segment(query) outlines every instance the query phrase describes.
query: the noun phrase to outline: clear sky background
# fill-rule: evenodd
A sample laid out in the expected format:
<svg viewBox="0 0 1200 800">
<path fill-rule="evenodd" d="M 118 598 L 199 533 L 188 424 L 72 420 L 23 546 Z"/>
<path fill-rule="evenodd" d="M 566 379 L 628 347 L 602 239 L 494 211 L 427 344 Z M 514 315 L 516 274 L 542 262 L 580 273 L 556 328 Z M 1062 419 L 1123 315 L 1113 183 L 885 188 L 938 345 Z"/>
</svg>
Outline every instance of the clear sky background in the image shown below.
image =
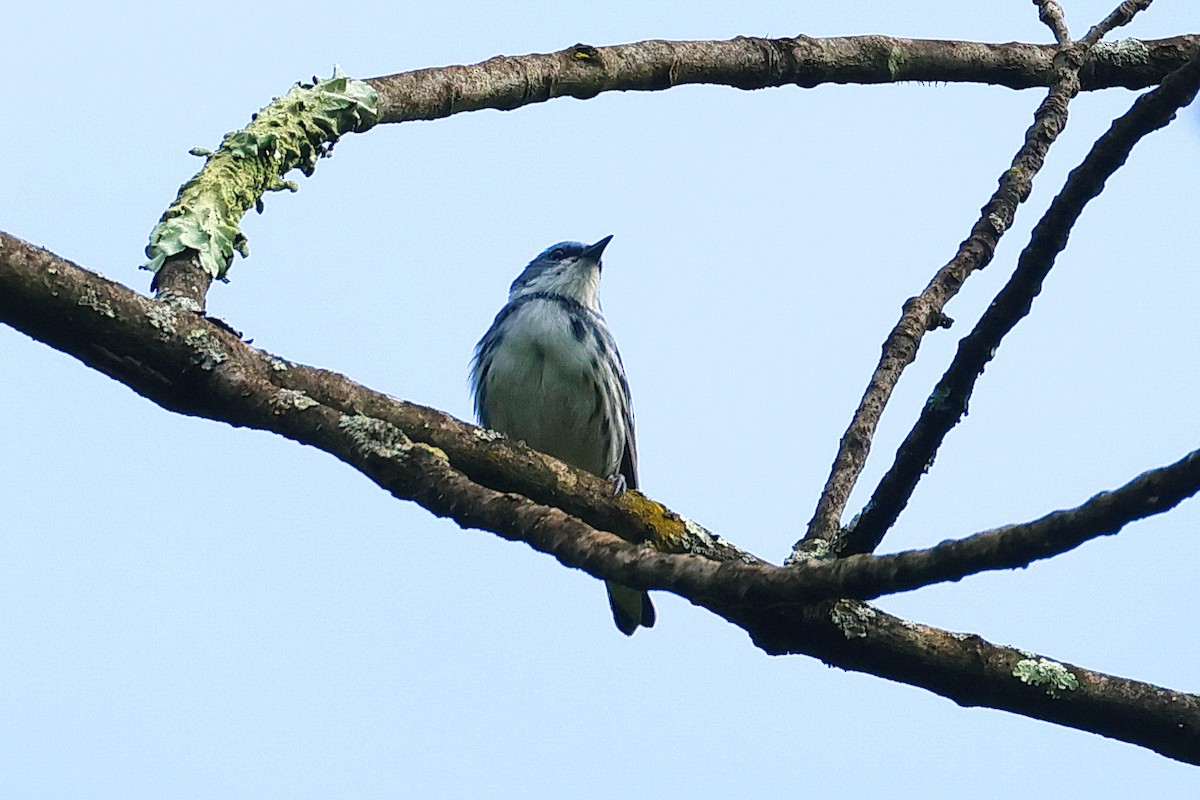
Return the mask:
<svg viewBox="0 0 1200 800">
<path fill-rule="evenodd" d="M 922 690 L 755 649 L 742 631 L 673 596 L 658 594 L 659 625 L 628 640 L 613 628 L 600 583 L 523 546 L 459 527 L 392 498 L 329 456 L 273 436 L 170 414 L 69 358 L 0 325 L 0 793 L 7 797 L 830 797 L 1194 796 L 1197 770 L 1132 746 L 992 710 L 968 710 Z M 913 84 L 743 91 L 713 86 L 619 94 L 379 128 L 344 140 L 296 195 L 273 194 L 246 224 L 253 255 L 210 293 L 210 308 L 270 352 L 341 372 L 377 389 L 470 419 L 466 363 L 520 268 L 553 241 L 616 236 L 605 255 L 604 304 L 633 384 L 645 492 L 762 556 L 779 562 L 807 523 L 840 438 L 902 304 L 952 255 L 1019 145 L 1044 90 Z M 145 292 L 150 274 L 137 270 L 150 228 L 200 163 L 188 149 L 212 146 L 295 80 L 341 67 L 357 78 L 566 47 L 642 40 L 872 33 L 995 41 L 1051 41 L 1029 1 L 659 3 L 18 3 L 5 12 L 0 124 L 0 227 Z M 1199 124 L 1192 110 L 1142 144 L 1081 221 L 1029 318 L 1010 336 L 884 549 L 913 548 L 1067 507 L 1196 448 Z M 1052 561 L 882 600 L 889 612 L 1176 689 L 1200 692 L 1196 626 L 1200 507 L 1194 502 Z M 1114 90 L 1084 95 L 995 261 L 949 307 L 956 327 L 930 336 L 891 404 L 852 510 L 859 509 L 963 335 L 1007 277 L 1034 221 L 1094 139 L 1135 95 Z M 1200 12 L 1188 0 L 1161 0 L 1118 37 L 1200 33 Z M 1077 37 L 1117 0 L 1062 0 Z"/>
</svg>

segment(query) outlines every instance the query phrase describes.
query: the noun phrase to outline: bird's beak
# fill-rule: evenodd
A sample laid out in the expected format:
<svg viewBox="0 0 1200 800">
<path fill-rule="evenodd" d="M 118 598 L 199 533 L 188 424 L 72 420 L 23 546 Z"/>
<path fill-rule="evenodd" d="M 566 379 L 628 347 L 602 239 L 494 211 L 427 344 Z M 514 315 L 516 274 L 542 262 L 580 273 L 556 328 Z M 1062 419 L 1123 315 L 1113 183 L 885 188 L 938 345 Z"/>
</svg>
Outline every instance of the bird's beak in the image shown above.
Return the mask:
<svg viewBox="0 0 1200 800">
<path fill-rule="evenodd" d="M 590 260 L 595 262 L 599 262 L 602 252 L 613 237 L 610 235 L 589 246 L 580 254 L 580 258 Z"/>
</svg>

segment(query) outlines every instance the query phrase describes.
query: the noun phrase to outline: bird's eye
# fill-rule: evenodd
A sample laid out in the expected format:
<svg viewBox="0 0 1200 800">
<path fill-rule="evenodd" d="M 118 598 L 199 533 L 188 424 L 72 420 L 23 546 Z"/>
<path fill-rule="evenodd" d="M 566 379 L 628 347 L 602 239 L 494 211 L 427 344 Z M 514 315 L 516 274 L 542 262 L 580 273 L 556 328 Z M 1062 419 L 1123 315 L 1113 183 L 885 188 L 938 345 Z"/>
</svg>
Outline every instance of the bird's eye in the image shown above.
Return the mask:
<svg viewBox="0 0 1200 800">
<path fill-rule="evenodd" d="M 560 260 L 566 255 L 565 251 L 561 248 L 555 248 L 550 252 L 550 257 L 555 260 Z"/>
</svg>

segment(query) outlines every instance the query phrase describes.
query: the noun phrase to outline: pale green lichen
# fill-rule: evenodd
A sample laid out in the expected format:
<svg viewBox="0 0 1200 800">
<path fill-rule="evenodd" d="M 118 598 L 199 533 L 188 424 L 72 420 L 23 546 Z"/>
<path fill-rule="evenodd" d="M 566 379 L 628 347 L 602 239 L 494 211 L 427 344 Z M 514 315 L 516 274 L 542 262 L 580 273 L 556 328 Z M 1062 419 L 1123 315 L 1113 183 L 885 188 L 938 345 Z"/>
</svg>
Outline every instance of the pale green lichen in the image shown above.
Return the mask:
<svg viewBox="0 0 1200 800">
<path fill-rule="evenodd" d="M 898 47 L 893 47 L 889 49 L 886 65 L 890 79 L 893 82 L 900 80 L 906 63 L 906 56 L 902 49 Z"/>
<path fill-rule="evenodd" d="M 194 329 L 188 332 L 185 340 L 192 350 L 191 360 L 203 369 L 211 370 L 228 358 L 223 346 L 220 341 L 203 329 Z"/>
<path fill-rule="evenodd" d="M 474 431 L 474 437 L 482 441 L 490 442 L 499 440 L 505 438 L 504 434 L 494 430 L 483 428 L 476 428 Z"/>
<path fill-rule="evenodd" d="M 449 462 L 449 456 L 445 451 L 438 447 L 426 443 L 414 442 L 412 447 L 429 453 L 440 460 L 445 462 Z"/>
<path fill-rule="evenodd" d="M 111 318 L 116 318 L 116 313 L 112 306 L 107 300 L 101 299 L 96 291 L 90 287 L 85 287 L 80 293 L 77 303 L 81 306 L 89 308 L 104 316 Z"/>
<path fill-rule="evenodd" d="M 366 453 L 387 458 L 402 457 L 412 446 L 412 441 L 399 429 L 383 420 L 359 414 L 345 414 L 339 420 L 339 427 L 347 433 L 356 447 Z"/>
<path fill-rule="evenodd" d="M 264 359 L 275 372 L 284 372 L 290 369 L 290 363 L 278 357 L 264 351 L 260 351 Z"/>
<path fill-rule="evenodd" d="M 721 537 L 694 521 L 685 517 L 681 517 L 686 532 L 690 538 L 697 540 L 707 547 L 715 547 L 720 541 Z"/>
<path fill-rule="evenodd" d="M 365 455 L 397 461 L 402 461 L 410 457 L 413 451 L 421 451 L 432 455 L 442 461 L 449 462 L 449 456 L 441 449 L 424 443 L 414 442 L 400 429 L 386 421 L 360 414 L 345 414 L 339 420 L 338 425 L 349 437 L 354 446 Z"/>
<path fill-rule="evenodd" d="M 262 196 L 266 191 L 297 190 L 296 184 L 282 178 L 294 168 L 309 176 L 314 171 L 317 159 L 329 155 L 338 139 L 346 133 L 366 131 L 378 122 L 378 93 L 367 83 L 349 78 L 336 68 L 331 78 L 298 85 L 256 114 L 246 128 L 226 135 L 218 151 L 192 150 L 207 159 L 204 168 L 183 187 L 150 236 L 145 268 L 156 272 L 168 257 L 194 250 L 204 271 L 224 281 L 235 251 L 248 257 L 248 243 L 240 228 L 240 220 L 251 207 L 262 210 Z"/>
<path fill-rule="evenodd" d="M 160 331 L 160 340 L 166 341 L 177 332 L 175 311 L 168 305 L 156 302 L 147 310 L 146 314 L 151 326 Z"/>
<path fill-rule="evenodd" d="M 863 638 L 868 636 L 870 622 L 877 617 L 876 611 L 868 605 L 859 601 L 842 599 L 835 602 L 830 611 L 830 617 L 833 624 L 839 628 L 847 639 Z"/>
<path fill-rule="evenodd" d="M 832 561 L 835 557 L 835 544 L 827 539 L 817 538 L 802 540 L 784 562 L 786 567 L 809 561 Z"/>
<path fill-rule="evenodd" d="M 1042 688 L 1051 698 L 1059 698 L 1063 692 L 1078 690 L 1080 682 L 1063 664 L 1043 658 L 1028 658 L 1018 661 L 1011 673 L 1027 685 Z"/>
<path fill-rule="evenodd" d="M 168 288 L 158 292 L 156 300 L 174 309 L 199 314 L 204 314 L 204 308 L 202 304 L 194 298 L 178 294 L 173 290 Z"/>
<path fill-rule="evenodd" d="M 1099 42 L 1093 48 L 1093 57 L 1102 58 L 1110 62 L 1116 67 L 1125 68 L 1146 63 L 1151 57 L 1150 49 L 1142 42 L 1136 39 L 1131 38 L 1112 42 Z"/>
<path fill-rule="evenodd" d="M 277 414 L 287 410 L 304 410 L 319 405 L 317 401 L 302 391 L 290 389 L 280 389 L 270 398 Z"/>
</svg>

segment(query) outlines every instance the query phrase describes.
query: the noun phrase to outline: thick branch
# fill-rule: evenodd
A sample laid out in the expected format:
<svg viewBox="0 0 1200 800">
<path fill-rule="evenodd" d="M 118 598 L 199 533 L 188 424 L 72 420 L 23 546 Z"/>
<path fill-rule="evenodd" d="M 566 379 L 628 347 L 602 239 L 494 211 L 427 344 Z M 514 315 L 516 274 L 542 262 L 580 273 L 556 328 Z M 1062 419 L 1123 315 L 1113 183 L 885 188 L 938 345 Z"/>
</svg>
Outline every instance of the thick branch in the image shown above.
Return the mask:
<svg viewBox="0 0 1200 800">
<path fill-rule="evenodd" d="M 202 317 L 144 297 L 13 238 L 0 234 L 0 319 L 80 359 L 170 409 L 275 432 L 325 450 L 359 469 L 397 497 L 415 500 L 437 514 L 521 540 L 571 566 L 636 586 L 669 589 L 745 628 L 768 653 L 803 652 L 837 665 L 911 683 L 967 704 L 987 705 L 1124 739 L 1183 760 L 1200 761 L 1200 698 L 1049 662 L 965 636 L 903 622 L 853 600 L 811 604 L 811 598 L 842 590 L 845 576 L 885 561 L 866 556 L 788 570 L 736 557 L 719 562 L 720 543 L 707 542 L 690 554 L 661 553 L 632 545 L 561 510 L 520 495 L 482 485 L 463 471 L 495 460 L 483 473 L 504 474 L 509 485 L 525 485 L 508 456 L 522 458 L 546 482 L 579 509 L 608 501 L 610 518 L 636 517 L 651 502 L 632 492 L 633 506 L 590 496 L 604 482 L 426 408 L 408 407 L 401 418 L 414 434 L 476 453 L 471 459 L 416 440 L 387 417 L 408 404 L 375 394 L 339 376 L 283 362 L 244 343 L 228 330 Z M 313 394 L 279 384 L 313 387 Z"/>
<path fill-rule="evenodd" d="M 274 432 L 324 450 L 358 468 L 399 498 L 415 500 L 435 513 L 530 544 L 596 576 L 732 605 L 800 604 L 846 597 L 869 599 L 938 582 L 957 580 L 980 571 L 1017 567 L 1072 549 L 1090 538 L 1115 532 L 1128 522 L 1168 510 L 1200 488 L 1200 453 L 1145 475 L 1074 509 L 920 550 L 879 557 L 859 556 L 827 562 L 812 560 L 786 570 L 766 564 L 635 491 L 614 497 L 607 482 L 519 444 L 440 412 L 374 392 L 337 373 L 285 362 L 246 344 L 224 327 L 150 299 L 2 234 L 5 253 L 0 263 L 0 319 L 77 357 L 169 409 Z M 379 452 L 413 452 L 405 463 L 423 465 L 401 481 Z M 502 502 L 528 509 L 532 517 L 482 515 L 471 507 Z M 604 531 L 613 531 L 627 541 L 652 543 L 657 552 L 626 547 Z M 552 533 L 530 521 L 554 514 Z M 420 481 L 441 474 L 434 492 Z M 670 554 L 694 554 L 705 560 L 673 558 Z"/>
<path fill-rule="evenodd" d="M 1166 78 L 1160 87 L 1140 97 L 1126 114 L 1115 121 L 1074 171 L 1033 232 L 1030 243 L 1020 255 L 1016 271 L 973 329 L 960 343 L 957 354 L 927 402 L 916 423 L 897 452 L 896 460 L 881 482 L 852 530 L 846 534 L 845 552 L 869 552 L 875 548 L 906 505 L 916 485 L 932 461 L 944 437 L 966 411 L 975 383 L 1004 337 L 1028 313 L 1059 253 L 1065 248 L 1070 230 L 1088 202 L 1099 194 L 1108 178 L 1123 165 L 1138 140 L 1169 123 L 1178 109 L 1191 103 L 1200 85 L 1200 53 L 1186 65 Z"/>
<path fill-rule="evenodd" d="M 715 561 L 758 562 L 756 558 L 634 490 L 614 497 L 608 482 L 489 431 L 484 431 L 443 413 L 374 392 L 336 373 L 290 363 L 245 344 L 226 326 L 171 304 L 152 300 L 13 237 L 0 233 L 0 319 L 33 337 L 74 356 L 169 410 L 276 432 L 318 447 L 313 433 L 281 428 L 277 401 L 298 401 L 303 409 L 326 405 L 333 413 L 381 420 L 419 444 L 435 447 L 472 480 L 501 492 L 518 492 L 536 502 L 556 506 L 596 527 L 616 531 L 632 542 L 650 541 L 661 552 L 698 554 Z M 215 391 L 212 387 L 234 379 L 254 386 L 244 398 Z M 267 403 L 265 415 L 254 409 L 254 399 Z M 348 461 L 348 452 L 334 448 L 329 452 Z"/>
<path fill-rule="evenodd" d="M 805 653 L 834 665 L 924 687 L 963 706 L 996 708 L 1138 744 L 1185 763 L 1200 764 L 1200 696 L 1181 693 L 1045 659 L 1032 653 L 992 644 L 975 635 L 953 633 L 893 617 L 871 606 L 852 600 L 806 608 L 799 614 L 780 608 L 773 624 L 750 628 L 753 641 L 769 653 Z"/>
<path fill-rule="evenodd" d="M 380 122 L 438 119 L 458 112 L 485 109 L 509 110 L 563 96 L 587 99 L 605 91 L 654 91 L 687 84 L 712 84 L 752 89 L 789 85 L 812 87 L 828 83 L 878 84 L 911 81 L 984 83 L 1018 89 L 1053 85 L 1055 46 L 1015 43 L 1001 44 L 872 36 L 767 39 L 742 37 L 726 41 L 650 41 L 602 47 L 580 45 L 553 53 L 494 58 L 474 65 L 433 68 L 368 79 L 380 94 Z M 1166 74 L 1182 65 L 1200 46 L 1200 36 L 1192 35 L 1144 42 L 1131 40 L 1093 48 L 1079 73 L 1083 90 L 1121 87 L 1134 89 L 1157 85 Z"/>
<path fill-rule="evenodd" d="M 206 297 L 214 276 L 200 266 L 198 254 L 195 250 L 167 258 L 155 274 L 150 285 L 159 300 L 170 303 L 183 310 L 203 313 L 206 306 Z"/>
</svg>

